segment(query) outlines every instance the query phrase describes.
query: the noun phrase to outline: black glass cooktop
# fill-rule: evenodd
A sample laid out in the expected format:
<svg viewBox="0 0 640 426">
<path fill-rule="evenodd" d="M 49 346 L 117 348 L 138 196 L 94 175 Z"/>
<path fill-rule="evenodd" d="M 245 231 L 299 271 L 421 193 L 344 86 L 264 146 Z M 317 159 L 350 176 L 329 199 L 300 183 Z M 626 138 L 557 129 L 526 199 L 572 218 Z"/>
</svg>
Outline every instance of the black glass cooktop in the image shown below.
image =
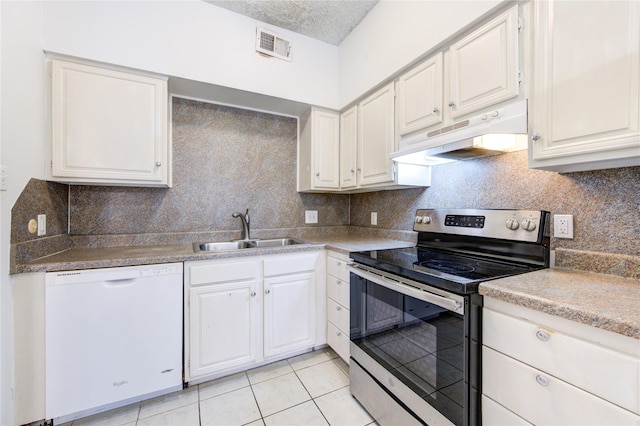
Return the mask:
<svg viewBox="0 0 640 426">
<path fill-rule="evenodd" d="M 523 265 L 509 262 L 483 258 L 478 256 L 441 251 L 417 246 L 412 248 L 381 250 L 362 252 L 354 252 L 349 255 L 354 261 L 425 284 L 430 285 L 461 294 L 468 294 L 477 292 L 478 284 L 484 281 L 529 272 L 541 267 Z"/>
</svg>

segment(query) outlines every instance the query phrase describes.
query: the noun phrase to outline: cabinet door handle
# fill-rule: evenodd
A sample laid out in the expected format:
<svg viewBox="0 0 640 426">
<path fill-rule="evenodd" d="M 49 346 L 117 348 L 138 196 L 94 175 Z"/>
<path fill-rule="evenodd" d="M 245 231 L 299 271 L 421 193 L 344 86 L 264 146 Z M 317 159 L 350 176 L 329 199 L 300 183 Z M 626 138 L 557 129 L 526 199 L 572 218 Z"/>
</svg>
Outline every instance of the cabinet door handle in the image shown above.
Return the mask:
<svg viewBox="0 0 640 426">
<path fill-rule="evenodd" d="M 448 106 L 453 108 L 455 105 L 454 101 L 449 101 Z"/>
<path fill-rule="evenodd" d="M 542 386 L 546 387 L 547 386 L 549 385 L 548 379 L 544 376 L 539 374 L 537 375 L 536 376 L 536 382 Z"/>
<path fill-rule="evenodd" d="M 320 173 L 318 172 L 316 172 L 316 177 L 319 177 L 320 175 Z"/>
<path fill-rule="evenodd" d="M 549 340 L 550 336 L 546 331 L 542 330 L 538 330 L 536 333 L 536 337 L 541 341 L 545 342 Z"/>
<path fill-rule="evenodd" d="M 266 289 L 268 290 L 265 290 L 265 294 L 268 294 L 266 295 L 270 294 L 270 289 Z"/>
<path fill-rule="evenodd" d="M 354 169 L 352 169 L 350 170 L 352 174 L 355 173 Z"/>
<path fill-rule="evenodd" d="M 439 112 L 439 108 L 438 107 L 434 107 L 432 111 L 433 113 L 437 114 Z"/>
<path fill-rule="evenodd" d="M 537 141 L 541 139 L 541 134 L 537 133 L 536 133 L 532 136 L 532 140 L 535 141 Z"/>
<path fill-rule="evenodd" d="M 158 162 L 155 163 L 156 167 L 161 167 L 162 163 L 158 161 Z"/>
</svg>

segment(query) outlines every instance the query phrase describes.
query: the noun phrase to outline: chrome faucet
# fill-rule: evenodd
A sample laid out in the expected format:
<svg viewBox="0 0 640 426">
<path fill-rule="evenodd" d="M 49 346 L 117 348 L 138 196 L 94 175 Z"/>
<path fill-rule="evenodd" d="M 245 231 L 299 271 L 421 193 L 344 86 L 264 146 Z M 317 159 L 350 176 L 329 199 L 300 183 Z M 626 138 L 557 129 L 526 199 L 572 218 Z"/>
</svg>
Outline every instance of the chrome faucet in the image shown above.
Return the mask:
<svg viewBox="0 0 640 426">
<path fill-rule="evenodd" d="M 249 209 L 247 208 L 244 214 L 240 212 L 236 212 L 232 214 L 232 217 L 236 218 L 240 218 L 242 222 L 243 230 L 242 238 L 241 239 L 246 241 L 251 239 L 250 236 L 250 218 L 248 213 Z"/>
</svg>

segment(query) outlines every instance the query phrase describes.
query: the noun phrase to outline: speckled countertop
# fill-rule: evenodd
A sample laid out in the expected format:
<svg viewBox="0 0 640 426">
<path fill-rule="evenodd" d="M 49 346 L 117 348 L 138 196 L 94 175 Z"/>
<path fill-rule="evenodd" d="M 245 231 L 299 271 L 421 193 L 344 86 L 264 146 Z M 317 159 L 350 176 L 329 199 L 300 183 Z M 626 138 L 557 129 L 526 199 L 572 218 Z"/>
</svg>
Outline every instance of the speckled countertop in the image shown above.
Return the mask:
<svg viewBox="0 0 640 426">
<path fill-rule="evenodd" d="M 334 237 L 323 236 L 304 238 L 305 244 L 301 244 L 281 247 L 259 248 L 211 252 L 194 252 L 192 243 L 119 247 L 87 248 L 73 248 L 25 263 L 16 266 L 16 273 L 45 272 L 100 268 L 191 261 L 234 257 L 263 255 L 328 249 L 347 254 L 353 251 L 359 251 L 389 248 L 410 247 L 415 244 L 409 242 L 394 240 L 347 235 Z"/>
<path fill-rule="evenodd" d="M 490 281 L 480 284 L 479 289 L 480 294 L 592 326 L 615 332 L 640 340 L 640 280 L 609 275 L 563 269 L 546 269 L 525 274 Z"/>
</svg>

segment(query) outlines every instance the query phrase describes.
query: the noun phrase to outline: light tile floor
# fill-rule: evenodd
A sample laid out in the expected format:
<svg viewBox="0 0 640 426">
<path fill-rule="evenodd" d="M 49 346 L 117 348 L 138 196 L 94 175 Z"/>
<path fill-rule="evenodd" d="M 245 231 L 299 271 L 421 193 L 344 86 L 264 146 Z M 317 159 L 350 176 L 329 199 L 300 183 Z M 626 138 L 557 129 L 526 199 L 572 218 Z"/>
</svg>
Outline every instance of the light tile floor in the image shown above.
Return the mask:
<svg viewBox="0 0 640 426">
<path fill-rule="evenodd" d="M 335 426 L 366 426 L 374 421 L 351 395 L 349 390 L 348 367 L 331 349 L 326 348 L 191 387 L 181 391 L 93 416 L 76 420 L 67 425 L 114 426 L 118 425 L 135 426 L 232 426 L 236 425 L 263 426 L 291 425 L 300 426 L 330 425 Z"/>
</svg>

